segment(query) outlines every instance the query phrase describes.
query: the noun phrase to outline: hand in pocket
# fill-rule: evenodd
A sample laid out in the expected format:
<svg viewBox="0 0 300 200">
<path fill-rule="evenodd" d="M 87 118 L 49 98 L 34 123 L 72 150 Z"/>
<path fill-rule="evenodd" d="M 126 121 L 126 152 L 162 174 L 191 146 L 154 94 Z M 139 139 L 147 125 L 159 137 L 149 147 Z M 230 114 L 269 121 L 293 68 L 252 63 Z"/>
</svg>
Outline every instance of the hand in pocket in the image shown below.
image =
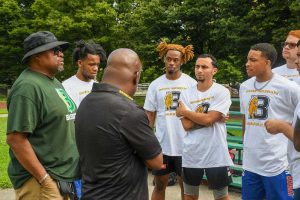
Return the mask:
<svg viewBox="0 0 300 200">
<path fill-rule="evenodd" d="M 62 200 L 63 198 L 60 193 L 57 185 L 56 181 L 54 181 L 49 175 L 49 178 L 48 176 L 42 184 L 41 183 L 40 199 L 47 200 Z"/>
</svg>

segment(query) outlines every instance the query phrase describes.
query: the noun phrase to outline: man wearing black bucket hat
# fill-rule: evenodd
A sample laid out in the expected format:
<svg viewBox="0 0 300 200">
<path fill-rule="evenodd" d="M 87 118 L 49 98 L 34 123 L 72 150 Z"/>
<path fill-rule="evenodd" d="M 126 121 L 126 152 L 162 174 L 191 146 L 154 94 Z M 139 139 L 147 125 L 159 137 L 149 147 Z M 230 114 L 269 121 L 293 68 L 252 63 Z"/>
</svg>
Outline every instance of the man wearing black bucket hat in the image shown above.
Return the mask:
<svg viewBox="0 0 300 200">
<path fill-rule="evenodd" d="M 79 178 L 79 157 L 75 142 L 74 127 L 74 120 L 76 112 L 76 108 L 75 104 L 66 93 L 62 85 L 55 77 L 58 72 L 63 70 L 64 59 L 64 55 L 62 51 L 68 47 L 68 42 L 58 41 L 52 33 L 47 31 L 41 31 L 29 35 L 24 41 L 24 46 L 25 54 L 22 60 L 22 64 L 27 64 L 28 68 L 23 71 L 13 85 L 8 98 L 7 142 L 10 147 L 9 153 L 11 159 L 8 169 L 8 173 L 11 181 L 16 192 L 16 199 L 28 200 L 37 199 L 49 199 L 53 200 L 73 198 L 74 194 L 72 183 L 75 179 Z"/>
</svg>

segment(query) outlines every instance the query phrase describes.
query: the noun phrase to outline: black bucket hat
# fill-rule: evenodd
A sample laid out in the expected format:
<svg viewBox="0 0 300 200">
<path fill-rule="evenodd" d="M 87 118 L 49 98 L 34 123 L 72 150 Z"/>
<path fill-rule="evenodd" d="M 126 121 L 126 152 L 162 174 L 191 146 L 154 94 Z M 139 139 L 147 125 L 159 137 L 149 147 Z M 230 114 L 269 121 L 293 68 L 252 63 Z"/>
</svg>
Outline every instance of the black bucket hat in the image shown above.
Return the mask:
<svg viewBox="0 0 300 200">
<path fill-rule="evenodd" d="M 26 63 L 28 58 L 33 55 L 41 52 L 49 50 L 55 47 L 60 46 L 63 50 L 67 48 L 68 48 L 69 44 L 68 42 L 60 41 L 58 41 L 54 34 L 48 31 L 38 31 L 40 32 L 33 33 L 27 37 L 24 41 L 24 50 L 25 54 L 22 60 L 22 63 Z"/>
</svg>

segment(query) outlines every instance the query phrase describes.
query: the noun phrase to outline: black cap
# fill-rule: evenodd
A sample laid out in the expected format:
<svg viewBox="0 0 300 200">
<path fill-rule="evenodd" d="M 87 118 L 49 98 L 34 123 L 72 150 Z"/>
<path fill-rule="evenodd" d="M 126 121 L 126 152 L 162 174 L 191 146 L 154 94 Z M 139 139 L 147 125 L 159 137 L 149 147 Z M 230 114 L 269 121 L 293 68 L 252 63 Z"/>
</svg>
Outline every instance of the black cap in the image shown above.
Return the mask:
<svg viewBox="0 0 300 200">
<path fill-rule="evenodd" d="M 24 41 L 24 50 L 25 54 L 22 60 L 22 63 L 26 63 L 27 59 L 31 56 L 38 53 L 49 50 L 55 47 L 60 46 L 63 50 L 67 48 L 68 48 L 69 44 L 68 42 L 60 41 L 58 41 L 54 34 L 48 31 L 38 31 L 40 32 L 33 33 L 27 37 Z"/>
</svg>

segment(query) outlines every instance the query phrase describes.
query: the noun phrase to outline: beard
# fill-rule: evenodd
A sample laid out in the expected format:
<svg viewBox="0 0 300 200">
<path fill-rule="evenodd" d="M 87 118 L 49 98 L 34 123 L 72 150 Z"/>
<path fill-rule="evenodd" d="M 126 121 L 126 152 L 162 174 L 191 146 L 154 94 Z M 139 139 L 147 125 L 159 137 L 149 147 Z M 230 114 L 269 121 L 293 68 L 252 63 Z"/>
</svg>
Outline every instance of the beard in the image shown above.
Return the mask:
<svg viewBox="0 0 300 200">
<path fill-rule="evenodd" d="M 175 72 L 175 70 L 168 70 L 167 68 L 166 73 L 170 74 L 174 74 Z"/>
<path fill-rule="evenodd" d="M 197 79 L 196 77 L 197 82 L 204 82 L 206 80 L 202 79 Z"/>
<path fill-rule="evenodd" d="M 86 73 L 82 73 L 83 77 L 88 80 L 95 80 L 96 76 L 97 75 L 93 75 Z"/>
<path fill-rule="evenodd" d="M 63 65 L 59 65 L 57 69 L 58 72 L 60 72 L 64 71 L 64 66 Z"/>
<path fill-rule="evenodd" d="M 204 77 L 200 78 L 199 79 L 196 75 L 195 79 L 196 77 L 197 82 L 204 82 L 205 80 L 205 78 Z"/>
<path fill-rule="evenodd" d="M 64 69 L 63 65 L 58 65 L 57 67 L 51 68 L 50 68 L 48 72 L 52 75 L 54 76 L 60 72 L 62 72 Z"/>
<path fill-rule="evenodd" d="M 181 70 L 179 69 L 181 68 L 171 68 L 171 69 L 167 67 L 165 67 L 165 69 L 166 73 L 171 75 L 176 73 Z"/>
</svg>

